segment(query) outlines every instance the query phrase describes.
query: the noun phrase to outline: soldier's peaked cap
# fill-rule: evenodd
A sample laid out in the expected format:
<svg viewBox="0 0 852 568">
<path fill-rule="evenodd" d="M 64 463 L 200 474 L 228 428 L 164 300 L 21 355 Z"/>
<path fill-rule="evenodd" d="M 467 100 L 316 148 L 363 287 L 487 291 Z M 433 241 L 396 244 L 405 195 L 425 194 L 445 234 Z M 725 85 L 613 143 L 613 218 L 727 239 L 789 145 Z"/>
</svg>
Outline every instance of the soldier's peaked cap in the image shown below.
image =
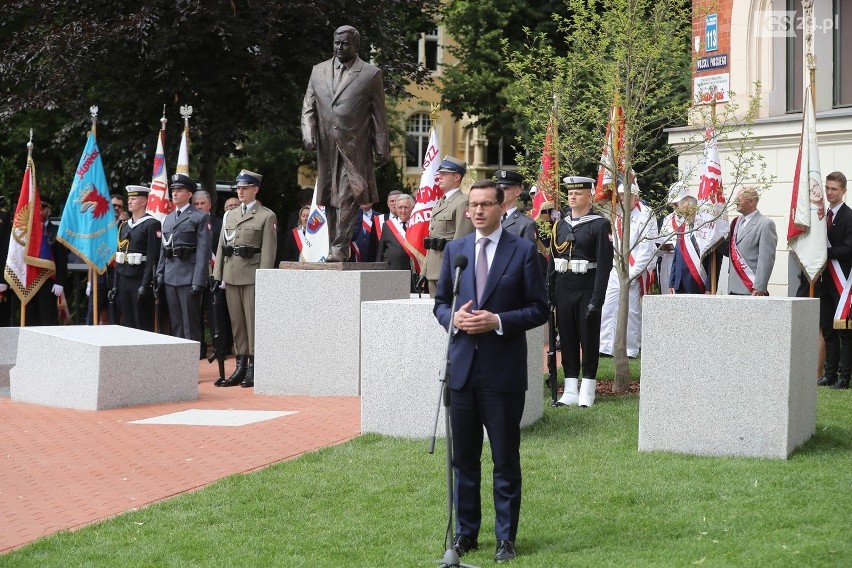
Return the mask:
<svg viewBox="0 0 852 568">
<path fill-rule="evenodd" d="M 466 173 L 467 167 L 466 163 L 447 154 L 439 165 L 438 172 L 444 172 L 455 173 L 464 176 Z"/>
<path fill-rule="evenodd" d="M 566 190 L 586 189 L 593 190 L 595 185 L 595 180 L 587 177 L 573 176 L 570 176 L 563 178 L 563 183 Z"/>
<path fill-rule="evenodd" d="M 495 174 L 495 180 L 498 185 L 510 187 L 513 186 L 519 186 L 523 185 L 523 177 L 519 172 L 511 170 L 498 170 Z"/>
<path fill-rule="evenodd" d="M 237 186 L 243 186 L 254 185 L 260 187 L 263 175 L 248 170 L 242 169 L 236 178 Z"/>
<path fill-rule="evenodd" d="M 174 174 L 171 178 L 170 188 L 184 188 L 194 193 L 197 189 L 197 185 L 195 181 L 187 175 L 183 174 Z"/>
</svg>

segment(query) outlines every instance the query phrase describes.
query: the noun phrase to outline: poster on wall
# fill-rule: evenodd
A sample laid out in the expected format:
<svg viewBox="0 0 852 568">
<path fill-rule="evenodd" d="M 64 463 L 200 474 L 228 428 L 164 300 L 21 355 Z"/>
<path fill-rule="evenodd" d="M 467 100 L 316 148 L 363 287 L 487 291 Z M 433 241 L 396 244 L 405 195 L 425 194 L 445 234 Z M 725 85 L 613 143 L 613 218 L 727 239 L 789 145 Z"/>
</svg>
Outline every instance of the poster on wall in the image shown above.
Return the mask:
<svg viewBox="0 0 852 568">
<path fill-rule="evenodd" d="M 693 104 L 708 104 L 713 100 L 714 96 L 717 103 L 730 102 L 729 92 L 730 74 L 728 73 L 717 74 L 694 77 L 693 100 Z"/>
</svg>

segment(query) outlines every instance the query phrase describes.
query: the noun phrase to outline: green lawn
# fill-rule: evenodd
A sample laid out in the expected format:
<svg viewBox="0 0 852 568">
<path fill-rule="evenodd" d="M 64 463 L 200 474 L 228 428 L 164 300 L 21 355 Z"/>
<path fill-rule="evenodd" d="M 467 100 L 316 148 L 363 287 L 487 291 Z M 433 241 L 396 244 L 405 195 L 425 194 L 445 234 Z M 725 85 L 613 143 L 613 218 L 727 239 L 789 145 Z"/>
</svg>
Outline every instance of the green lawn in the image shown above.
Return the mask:
<svg viewBox="0 0 852 568">
<path fill-rule="evenodd" d="M 525 431 L 523 440 L 524 496 L 518 540 L 518 567 L 611 566 L 852 566 L 852 419 L 852 391 L 819 390 L 817 435 L 787 461 L 737 458 L 704 458 L 637 451 L 638 398 L 600 398 L 592 410 L 546 408 L 544 419 Z M 26 567 L 117 566 L 188 566 L 384 567 L 433 566 L 444 550 L 445 494 L 443 443 L 433 456 L 426 453 L 427 442 L 367 436 L 247 475 L 232 476 L 196 493 L 188 494 L 73 532 L 51 536 L 0 558 L 0 566 Z M 485 495 L 481 549 L 463 559 L 479 566 L 493 566 L 493 515 L 490 497 Z"/>
</svg>

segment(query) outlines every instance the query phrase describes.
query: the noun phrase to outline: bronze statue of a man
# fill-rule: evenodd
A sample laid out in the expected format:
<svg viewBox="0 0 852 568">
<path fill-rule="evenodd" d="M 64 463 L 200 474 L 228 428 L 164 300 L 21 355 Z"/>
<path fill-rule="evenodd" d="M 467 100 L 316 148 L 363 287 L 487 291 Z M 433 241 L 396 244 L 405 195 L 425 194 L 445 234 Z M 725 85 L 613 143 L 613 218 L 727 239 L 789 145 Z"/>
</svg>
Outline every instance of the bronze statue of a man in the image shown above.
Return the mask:
<svg viewBox="0 0 852 568">
<path fill-rule="evenodd" d="M 326 262 L 342 262 L 349 258 L 353 229 L 361 204 L 378 202 L 373 153 L 380 164 L 385 162 L 389 155 L 389 139 L 381 70 L 359 58 L 357 52 L 360 41 L 360 33 L 353 26 L 342 26 L 334 32 L 334 57 L 314 66 L 304 99 L 301 124 L 304 146 L 309 151 L 317 150 L 318 192 L 317 203 L 325 206 L 329 225 L 330 247 Z"/>
</svg>

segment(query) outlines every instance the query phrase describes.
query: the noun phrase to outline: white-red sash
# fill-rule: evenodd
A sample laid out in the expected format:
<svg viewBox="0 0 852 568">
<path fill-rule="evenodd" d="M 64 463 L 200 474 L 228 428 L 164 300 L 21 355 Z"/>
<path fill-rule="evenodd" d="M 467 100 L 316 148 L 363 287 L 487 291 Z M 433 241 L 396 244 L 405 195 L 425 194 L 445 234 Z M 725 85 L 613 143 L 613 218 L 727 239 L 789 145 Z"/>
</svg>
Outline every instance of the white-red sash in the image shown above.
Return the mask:
<svg viewBox="0 0 852 568">
<path fill-rule="evenodd" d="M 707 283 L 707 275 L 700 258 L 697 246 L 692 240 L 691 235 L 686 233 L 686 224 L 684 223 L 678 228 L 678 241 L 677 245 L 680 249 L 683 260 L 699 288 L 699 292 L 702 293 L 706 291 Z"/>
<path fill-rule="evenodd" d="M 830 273 L 832 281 L 839 295 L 839 300 L 835 311 L 834 320 L 846 322 L 850 315 L 850 307 L 852 307 L 852 278 L 848 275 L 844 275 L 843 271 L 839 263 L 836 259 L 831 259 L 828 265 L 828 272 Z M 829 241 L 829 247 L 832 245 Z"/>
<path fill-rule="evenodd" d="M 741 254 L 736 243 L 736 236 L 737 238 L 736 228 L 741 217 L 737 217 L 731 223 L 730 254 L 731 263 L 743 283 L 746 287 L 749 293 L 753 292 L 754 288 L 754 281 L 756 277 L 753 271 L 747 264 Z"/>
<path fill-rule="evenodd" d="M 375 222 L 374 224 L 376 232 L 377 241 L 381 241 L 383 227 L 385 222 L 385 218 L 384 214 L 380 214 L 375 216 Z"/>
<path fill-rule="evenodd" d="M 415 272 L 420 273 L 420 264 L 421 264 L 419 251 L 416 250 L 412 244 L 407 241 L 404 234 L 402 234 L 394 221 L 388 221 L 387 224 L 390 229 L 392 234 L 402 247 L 413 263 Z"/>
<path fill-rule="evenodd" d="M 292 230 L 297 247 L 300 254 L 304 245 L 304 236 L 301 231 L 297 228 L 293 228 Z"/>
</svg>

